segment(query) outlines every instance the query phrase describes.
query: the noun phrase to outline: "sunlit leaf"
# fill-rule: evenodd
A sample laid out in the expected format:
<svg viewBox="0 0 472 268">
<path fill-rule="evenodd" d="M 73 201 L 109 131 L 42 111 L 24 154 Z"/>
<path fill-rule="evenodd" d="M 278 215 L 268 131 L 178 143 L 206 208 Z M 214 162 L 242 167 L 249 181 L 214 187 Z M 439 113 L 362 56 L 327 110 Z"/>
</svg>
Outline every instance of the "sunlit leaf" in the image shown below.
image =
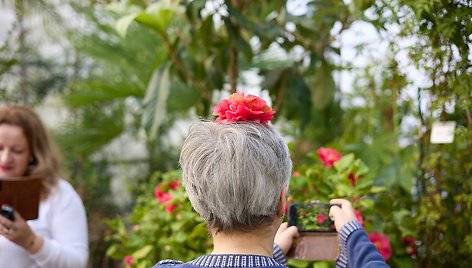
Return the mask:
<svg viewBox="0 0 472 268">
<path fill-rule="evenodd" d="M 169 69 L 170 65 L 169 64 L 165 64 L 155 69 L 153 74 L 149 83 L 146 91 L 146 95 L 143 101 L 144 110 L 143 111 L 142 121 L 147 131 L 148 135 L 150 139 L 156 139 L 159 128 L 164 120 L 167 112 L 167 99 L 169 95 L 170 87 Z"/>
<path fill-rule="evenodd" d="M 144 258 L 145 257 L 149 254 L 153 247 L 152 245 L 145 245 L 145 246 L 136 251 L 132 254 L 133 258 L 138 259 Z"/>
<path fill-rule="evenodd" d="M 123 17 L 118 20 L 115 27 L 118 33 L 123 37 L 125 37 L 129 26 L 135 19 L 139 14 L 140 13 L 135 13 Z"/>
</svg>

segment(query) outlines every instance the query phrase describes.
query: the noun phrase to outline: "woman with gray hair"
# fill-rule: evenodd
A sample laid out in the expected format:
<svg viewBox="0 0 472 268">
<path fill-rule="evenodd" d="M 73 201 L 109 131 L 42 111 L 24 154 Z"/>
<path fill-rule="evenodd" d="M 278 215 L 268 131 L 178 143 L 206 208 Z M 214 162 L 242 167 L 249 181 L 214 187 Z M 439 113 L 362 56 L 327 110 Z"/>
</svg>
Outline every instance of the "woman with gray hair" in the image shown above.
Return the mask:
<svg viewBox="0 0 472 268">
<path fill-rule="evenodd" d="M 159 261 L 154 267 L 163 268 L 168 266 L 195 267 L 286 267 L 287 263 L 285 257 L 291 246 L 294 238 L 299 235 L 296 226 L 288 227 L 286 223 L 282 224 L 292 166 L 287 146 L 281 137 L 268 123 L 273 117 L 274 112 L 263 100 L 255 96 L 236 93 L 218 104 L 213 111 L 218 117 L 215 122 L 203 121 L 192 125 L 182 147 L 180 158 L 180 163 L 182 170 L 183 185 L 194 208 L 207 222 L 213 241 L 214 249 L 212 254 L 201 256 L 187 263 L 170 260 Z M 331 216 L 336 217 L 336 227 L 340 229 L 344 223 L 350 223 L 356 219 L 351 207 L 344 204 L 338 210 L 334 209 Z M 347 201 L 338 199 L 338 203 Z"/>
</svg>

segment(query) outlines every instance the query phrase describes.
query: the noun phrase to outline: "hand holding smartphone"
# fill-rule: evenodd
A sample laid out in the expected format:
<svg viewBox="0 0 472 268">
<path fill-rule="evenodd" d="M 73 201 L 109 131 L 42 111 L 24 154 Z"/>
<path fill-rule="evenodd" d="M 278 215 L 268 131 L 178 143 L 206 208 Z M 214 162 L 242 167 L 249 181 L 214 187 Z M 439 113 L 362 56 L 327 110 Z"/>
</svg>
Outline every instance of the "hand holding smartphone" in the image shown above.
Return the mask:
<svg viewBox="0 0 472 268">
<path fill-rule="evenodd" d="M 13 207 L 12 207 L 8 205 L 4 204 L 1 206 L 0 213 L 1 215 L 6 218 L 12 221 L 14 221 L 14 213 L 13 215 L 14 210 Z"/>
<path fill-rule="evenodd" d="M 289 226 L 296 226 L 300 235 L 294 242 L 287 256 L 288 258 L 304 260 L 334 260 L 338 257 L 339 253 L 338 236 L 333 222 L 329 216 L 329 210 L 334 205 L 315 202 L 309 203 L 294 203 L 289 206 L 288 214 L 289 218 Z"/>
</svg>

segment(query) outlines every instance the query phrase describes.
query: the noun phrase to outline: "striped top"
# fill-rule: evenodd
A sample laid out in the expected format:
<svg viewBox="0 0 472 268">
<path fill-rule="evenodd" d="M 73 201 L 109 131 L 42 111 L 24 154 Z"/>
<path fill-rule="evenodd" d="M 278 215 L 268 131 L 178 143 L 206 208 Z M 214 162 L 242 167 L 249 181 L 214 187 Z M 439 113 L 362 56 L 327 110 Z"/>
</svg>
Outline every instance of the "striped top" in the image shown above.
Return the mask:
<svg viewBox="0 0 472 268">
<path fill-rule="evenodd" d="M 389 267 L 385 262 L 383 258 L 378 252 L 374 245 L 370 242 L 361 224 L 357 221 L 352 221 L 345 224 L 341 229 L 339 233 L 339 239 L 340 253 L 336 262 L 336 268 L 358 267 L 381 268 Z M 254 267 L 265 268 L 287 268 L 287 262 L 282 250 L 278 245 L 274 245 L 273 257 L 255 255 L 233 254 L 213 254 L 201 256 L 189 262 L 185 263 L 173 260 L 166 260 L 160 261 L 152 268 L 234 268 Z"/>
<path fill-rule="evenodd" d="M 196 267 L 224 268 L 239 267 L 262 267 L 285 268 L 287 267 L 287 262 L 282 250 L 278 245 L 274 245 L 274 257 L 263 256 L 259 255 L 239 254 L 214 254 L 204 255 L 186 263 L 180 261 L 168 260 L 159 261 L 153 268 L 162 268 L 165 266 Z"/>
</svg>

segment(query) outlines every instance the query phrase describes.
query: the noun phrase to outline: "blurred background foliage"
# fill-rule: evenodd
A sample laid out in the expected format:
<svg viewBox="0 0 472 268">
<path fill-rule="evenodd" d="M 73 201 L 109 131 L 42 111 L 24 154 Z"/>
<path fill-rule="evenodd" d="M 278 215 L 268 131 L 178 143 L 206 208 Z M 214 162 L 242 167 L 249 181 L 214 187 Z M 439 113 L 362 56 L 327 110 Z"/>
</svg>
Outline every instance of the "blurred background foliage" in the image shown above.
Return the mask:
<svg viewBox="0 0 472 268">
<path fill-rule="evenodd" d="M 116 244 L 124 233 L 112 233 L 121 228 L 130 228 L 134 222 L 127 215 L 158 210 L 158 203 L 150 192 L 166 176 L 158 175 L 177 169 L 180 138 L 185 132 L 187 123 L 199 117 L 210 118 L 212 106 L 222 98 L 238 90 L 259 90 L 277 112 L 274 124 L 289 140 L 295 167 L 304 170 L 317 170 L 313 151 L 322 146 L 330 146 L 346 154 L 353 153 L 369 168 L 368 175 L 372 192 L 362 192 L 372 203 L 368 208 L 373 225 L 389 237 L 394 254 L 388 263 L 393 267 L 428 267 L 465 266 L 472 262 L 472 163 L 469 156 L 472 151 L 472 39 L 472 1 L 460 0 L 399 1 L 367 0 L 338 1 L 326 0 L 285 1 L 275 0 L 248 1 L 240 0 L 83 1 L 23 0 L 2 0 L 0 6 L 13 19 L 0 46 L 0 103 L 18 102 L 43 109 L 52 107 L 60 119 L 54 131 L 64 154 L 66 174 L 82 195 L 88 211 L 91 240 L 90 267 L 119 267 L 125 264 L 119 258 L 137 253 L 146 265 L 160 257 L 189 258 L 194 254 L 182 251 L 168 256 L 168 246 L 130 238 L 121 249 Z M 439 121 L 453 121 L 457 123 L 454 142 L 450 144 L 431 144 L 430 139 L 432 124 Z M 403 242 L 404 236 L 415 237 L 416 252 L 407 251 Z M 372 29 L 377 42 L 366 41 L 359 29 Z M 158 234 L 167 221 L 151 218 L 147 223 L 154 223 Z M 304 185 L 314 182 L 303 171 L 299 184 Z M 121 214 L 121 220 L 103 222 Z M 196 249 L 204 252 L 207 245 L 198 245 Z M 308 187 L 306 195 L 318 193 Z M 163 228 L 166 237 L 175 234 Z M 171 247 L 181 243 L 166 240 Z M 194 229 L 180 229 L 182 235 Z M 354 48 L 348 51 L 345 44 L 353 44 Z M 387 191 L 377 191 L 379 186 Z"/>
</svg>

